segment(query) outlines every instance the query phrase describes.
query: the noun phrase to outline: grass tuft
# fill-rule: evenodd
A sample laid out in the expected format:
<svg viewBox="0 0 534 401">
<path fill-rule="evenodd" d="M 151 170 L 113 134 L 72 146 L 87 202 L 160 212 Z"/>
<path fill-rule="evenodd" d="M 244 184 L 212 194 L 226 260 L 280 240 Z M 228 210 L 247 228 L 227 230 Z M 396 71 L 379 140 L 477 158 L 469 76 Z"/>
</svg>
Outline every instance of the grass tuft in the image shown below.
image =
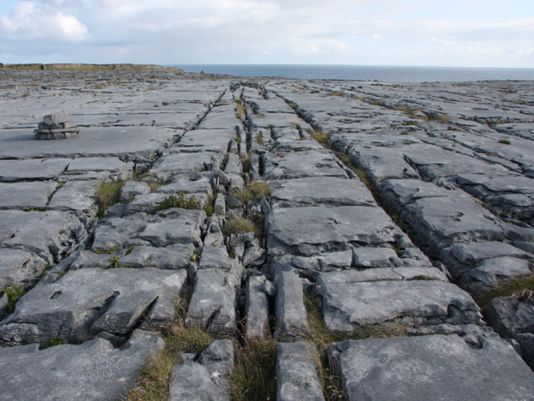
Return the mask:
<svg viewBox="0 0 534 401">
<path fill-rule="evenodd" d="M 487 307 L 493 298 L 500 297 L 513 297 L 520 296 L 530 291 L 534 290 L 534 275 L 525 276 L 503 282 L 491 289 L 475 295 L 475 298 L 480 307 L 483 309 Z"/>
<path fill-rule="evenodd" d="M 226 222 L 224 226 L 224 230 L 227 235 L 242 233 L 252 232 L 256 232 L 256 225 L 250 220 L 240 216 L 234 216 Z"/>
<path fill-rule="evenodd" d="M 119 255 L 111 255 L 108 260 L 109 262 L 109 267 L 112 268 L 119 268 L 120 266 L 120 259 L 121 259 Z"/>
<path fill-rule="evenodd" d="M 159 211 L 168 209 L 172 208 L 193 209 L 200 209 L 201 207 L 200 202 L 193 196 L 186 197 L 185 193 L 179 193 L 178 196 L 172 195 L 166 198 L 158 205 L 157 210 Z"/>
<path fill-rule="evenodd" d="M 247 173 L 251 171 L 252 167 L 252 162 L 250 156 L 246 154 L 242 154 L 241 156 L 240 154 L 240 159 L 242 166 L 243 172 Z"/>
<path fill-rule="evenodd" d="M 313 139 L 314 139 L 322 145 L 326 147 L 328 147 L 330 144 L 330 140 L 329 136 L 325 133 L 321 131 L 314 131 L 309 135 L 311 135 Z"/>
<path fill-rule="evenodd" d="M 161 187 L 162 184 L 160 182 L 151 180 L 146 182 L 149 187 L 151 192 L 154 192 Z"/>
<path fill-rule="evenodd" d="M 5 288 L 4 288 L 3 292 L 7 295 L 8 299 L 7 307 L 8 313 L 12 313 L 15 309 L 16 304 L 19 298 L 23 296 L 25 291 L 23 287 L 21 286 L 10 286 Z"/>
<path fill-rule="evenodd" d="M 142 369 L 134 387 L 128 393 L 123 399 L 123 401 L 167 401 L 169 393 L 168 384 L 172 368 L 177 361 L 177 358 L 173 356 L 164 349 L 150 359 Z"/>
<path fill-rule="evenodd" d="M 207 202 L 203 209 L 207 216 L 209 217 L 213 215 L 215 211 L 215 204 L 216 198 L 214 195 L 210 195 L 208 196 L 208 200 Z"/>
<path fill-rule="evenodd" d="M 503 138 L 504 139 L 500 139 L 499 142 L 499 143 L 507 145 L 511 145 L 511 141 L 509 139 Z"/>
<path fill-rule="evenodd" d="M 334 90 L 330 92 L 330 95 L 333 96 L 343 97 L 345 94 L 345 92 L 341 90 Z"/>
<path fill-rule="evenodd" d="M 272 339 L 250 339 L 242 346 L 237 347 L 235 363 L 230 376 L 230 397 L 232 401 L 274 401 L 276 398 L 276 341 Z"/>
<path fill-rule="evenodd" d="M 256 141 L 258 145 L 264 145 L 264 136 L 263 131 L 260 130 L 256 136 Z"/>
<path fill-rule="evenodd" d="M 247 185 L 244 189 L 238 190 L 233 191 L 233 193 L 241 202 L 246 203 L 252 200 L 260 200 L 271 195 L 271 191 L 268 185 L 265 181 L 255 180 Z"/>
<path fill-rule="evenodd" d="M 121 181 L 103 181 L 98 189 L 96 193 L 96 199 L 98 206 L 98 217 L 103 217 L 105 210 L 111 206 L 119 201 L 120 191 L 124 185 L 124 181 L 120 180 Z"/>
<path fill-rule="evenodd" d="M 246 117 L 246 107 L 240 98 L 235 101 L 236 105 L 235 110 L 235 117 L 240 120 L 244 120 Z"/>
<path fill-rule="evenodd" d="M 58 337 L 54 337 L 56 338 L 53 338 L 40 345 L 39 349 L 41 350 L 55 346 L 64 344 L 66 343 L 64 339 Z"/>
<path fill-rule="evenodd" d="M 206 332 L 197 326 L 185 327 L 183 319 L 185 315 L 188 301 L 190 294 L 186 292 L 176 305 L 178 318 L 176 322 L 163 329 L 162 333 L 166 344 L 164 349 L 151 358 L 142 369 L 134 387 L 128 393 L 123 399 L 123 401 L 167 401 L 169 396 L 169 382 L 173 366 L 180 362 L 180 355 L 184 352 L 198 353 L 207 348 L 214 339 Z"/>
</svg>

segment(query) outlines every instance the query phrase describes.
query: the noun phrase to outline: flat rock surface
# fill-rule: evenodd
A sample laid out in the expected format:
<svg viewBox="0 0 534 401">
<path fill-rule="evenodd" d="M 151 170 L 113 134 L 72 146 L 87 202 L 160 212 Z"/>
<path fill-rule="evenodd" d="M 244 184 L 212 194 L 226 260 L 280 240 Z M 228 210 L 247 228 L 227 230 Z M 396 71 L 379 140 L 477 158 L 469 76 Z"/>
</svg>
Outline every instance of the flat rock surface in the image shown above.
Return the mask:
<svg viewBox="0 0 534 401">
<path fill-rule="evenodd" d="M 315 206 L 321 205 L 336 206 L 375 206 L 375 202 L 371 194 L 364 185 L 358 181 L 329 177 L 310 177 L 290 180 L 271 181 L 270 185 L 272 188 L 271 201 L 275 206 L 280 207 Z"/>
<path fill-rule="evenodd" d="M 69 272 L 56 282 L 37 286 L 18 301 L 15 312 L 0 324 L 0 338 L 12 343 L 22 343 L 43 342 L 56 338 L 61 338 L 67 341 L 78 342 L 87 340 L 98 334 L 114 336 L 125 336 L 146 318 L 158 323 L 172 321 L 175 315 L 174 302 L 178 297 L 186 279 L 186 271 L 168 271 L 150 268 L 138 269 L 125 269 L 117 268 L 108 270 L 92 269 L 83 269 Z"/>
<path fill-rule="evenodd" d="M 35 345 L 0 348 L 0 401 L 28 401 L 41 400 L 45 401 L 68 400 L 99 401 L 114 401 L 121 398 L 133 384 L 141 368 L 148 359 L 164 346 L 162 339 L 148 332 L 136 331 L 122 348 L 114 348 L 111 343 L 103 339 L 96 339 L 80 345 L 60 345 L 41 350 Z"/>
<path fill-rule="evenodd" d="M 282 153 L 278 155 L 269 156 L 265 163 L 265 178 L 270 180 L 275 179 L 289 179 L 316 176 L 347 177 L 346 173 L 336 162 L 332 154 L 324 151 L 309 151 L 303 152 Z"/>
<path fill-rule="evenodd" d="M 478 309 L 471 296 L 453 284 L 437 280 L 418 280 L 416 275 L 413 280 L 392 280 L 365 282 L 351 280 L 351 272 L 322 273 L 319 279 L 318 286 L 322 299 L 324 319 L 327 326 L 331 331 L 347 332 L 370 325 L 382 324 L 397 320 L 409 326 L 423 326 L 450 322 L 460 324 L 478 323 L 480 316 Z M 420 273 L 419 277 L 424 278 L 430 277 Z M 458 312 L 453 313 L 453 309 Z"/>
<path fill-rule="evenodd" d="M 171 142 L 172 138 L 179 133 L 175 130 L 166 128 L 152 127 L 97 127 L 93 128 L 83 128 L 78 136 L 60 141 L 35 141 L 28 130 L 0 130 L 0 158 L 27 158 L 69 156 L 116 156 L 120 154 L 125 155 L 139 153 L 151 154 L 167 143 Z"/>
<path fill-rule="evenodd" d="M 333 368 L 340 370 L 347 401 L 389 401 L 533 401 L 532 372 L 519 356 L 533 367 L 534 344 L 531 279 L 534 269 L 534 199 L 533 82 L 522 81 L 398 84 L 341 80 L 236 79 L 185 73 L 173 68 L 121 66 L 58 70 L 51 66 L 25 71 L 6 66 L 0 68 L 2 106 L 0 112 L 0 339 L 0 399 L 117 400 L 128 390 L 153 347 L 158 330 L 168 323 L 201 327 L 215 338 L 204 352 L 183 352 L 167 383 L 172 399 L 229 400 L 233 359 L 252 345 L 241 339 L 258 339 L 271 350 L 262 356 L 273 362 L 278 353 L 278 390 L 248 398 L 279 400 L 340 398 L 327 379 L 322 387 L 317 375 L 327 372 L 327 358 L 318 358 L 309 337 L 321 320 L 337 339 L 370 338 L 333 345 Z M 71 122 L 80 135 L 57 141 L 36 141 L 32 135 L 45 115 L 51 123 Z M 472 298 L 495 287 L 507 296 L 484 302 L 487 325 Z M 264 181 L 272 191 L 266 197 L 247 184 Z M 495 331 L 515 345 L 498 340 Z M 276 353 L 271 338 L 281 342 Z"/>
<path fill-rule="evenodd" d="M 85 229 L 78 218 L 72 213 L 56 211 L 27 211 L 5 210 L 0 212 L 0 244 L 4 247 L 20 248 L 30 250 L 51 263 L 60 259 L 72 251 L 86 235 Z"/>
<path fill-rule="evenodd" d="M 57 183 L 52 181 L 50 182 L 29 182 L 7 183 L 0 183 L 0 208 L 11 208 L 15 209 L 22 208 L 43 208 L 47 206 L 49 199 L 57 187 Z"/>
<path fill-rule="evenodd" d="M 363 398 L 372 401 L 396 401 L 400 400 L 423 401 L 433 400 L 440 401 L 530 401 L 534 399 L 534 373 L 530 371 L 508 343 L 496 338 L 483 339 L 481 348 L 469 346 L 462 338 L 455 335 L 447 336 L 436 335 L 419 337 L 404 337 L 385 339 L 372 339 L 337 343 L 330 349 L 339 367 L 343 384 L 350 401 L 358 401 Z"/>
<path fill-rule="evenodd" d="M 392 221 L 382 209 L 378 208 L 355 206 L 345 206 L 333 208 L 321 207 L 275 208 L 270 215 L 268 223 L 270 227 L 268 242 L 274 246 L 290 248 L 305 244 L 328 247 L 332 248 L 345 246 L 349 243 L 354 242 L 369 244 L 379 244 L 394 242 L 395 236 L 399 231 Z"/>
</svg>

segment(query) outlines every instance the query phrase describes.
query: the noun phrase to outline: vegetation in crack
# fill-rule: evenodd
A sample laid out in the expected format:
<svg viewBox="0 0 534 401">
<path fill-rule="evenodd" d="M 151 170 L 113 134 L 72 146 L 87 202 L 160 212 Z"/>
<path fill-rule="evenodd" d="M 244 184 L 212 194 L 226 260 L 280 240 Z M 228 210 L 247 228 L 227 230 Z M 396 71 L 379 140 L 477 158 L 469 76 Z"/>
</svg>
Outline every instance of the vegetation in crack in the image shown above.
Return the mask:
<svg viewBox="0 0 534 401">
<path fill-rule="evenodd" d="M 176 304 L 177 320 L 160 330 L 165 342 L 165 347 L 148 361 L 142 369 L 138 378 L 134 386 L 121 401 L 167 401 L 169 396 L 169 384 L 171 373 L 173 366 L 181 361 L 181 354 L 185 352 L 192 353 L 199 353 L 206 349 L 213 340 L 212 336 L 203 329 L 197 326 L 186 326 L 184 322 L 185 317 L 192 292 L 192 286 L 189 282 Z"/>
<path fill-rule="evenodd" d="M 248 340 L 242 345 L 237 345 L 235 362 L 230 377 L 230 397 L 231 401 L 274 401 L 276 398 L 276 341 L 270 337 L 265 339 L 252 339 Z"/>
<path fill-rule="evenodd" d="M 106 210 L 111 206 L 119 202 L 120 192 L 125 183 L 122 179 L 118 181 L 103 181 L 98 189 L 96 193 L 96 201 L 98 206 L 98 210 L 97 217 L 103 217 Z"/>
</svg>

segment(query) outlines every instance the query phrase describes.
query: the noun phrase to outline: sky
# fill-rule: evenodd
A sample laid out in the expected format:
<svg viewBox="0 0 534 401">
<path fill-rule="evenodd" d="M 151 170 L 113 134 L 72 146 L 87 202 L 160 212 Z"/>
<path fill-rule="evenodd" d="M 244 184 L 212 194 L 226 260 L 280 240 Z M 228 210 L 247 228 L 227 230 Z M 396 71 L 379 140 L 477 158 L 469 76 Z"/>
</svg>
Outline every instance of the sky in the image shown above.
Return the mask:
<svg viewBox="0 0 534 401">
<path fill-rule="evenodd" d="M 534 68 L 534 0 L 230 0 L 0 0 L 0 63 L 53 62 L 110 63 L 127 62 L 161 64 L 309 64 L 390 65 L 493 67 L 521 67 Z"/>
</svg>

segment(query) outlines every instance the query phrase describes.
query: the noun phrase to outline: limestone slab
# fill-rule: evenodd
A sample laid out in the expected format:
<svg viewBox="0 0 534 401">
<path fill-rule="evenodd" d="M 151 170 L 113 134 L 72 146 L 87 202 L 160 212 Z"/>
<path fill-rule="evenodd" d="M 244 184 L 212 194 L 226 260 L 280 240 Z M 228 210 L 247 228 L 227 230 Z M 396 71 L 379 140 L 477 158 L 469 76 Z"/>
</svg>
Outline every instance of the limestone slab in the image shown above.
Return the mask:
<svg viewBox="0 0 534 401">
<path fill-rule="evenodd" d="M 56 181 L 50 181 L 46 182 L 28 182 L 6 183 L 0 183 L 0 208 L 10 208 L 14 209 L 29 208 L 42 208 L 46 207 L 50 196 L 53 194 L 57 186 Z"/>
<path fill-rule="evenodd" d="M 360 181 L 331 177 L 309 177 L 300 179 L 284 180 L 276 180 L 268 183 L 272 190 L 271 197 L 271 203 L 277 207 L 318 206 L 375 206 L 376 204 L 371 193 Z"/>
<path fill-rule="evenodd" d="M 93 401 L 114 401 L 120 399 L 134 383 L 142 367 L 148 359 L 163 347 L 163 340 L 155 335 L 147 332 L 136 331 L 122 348 L 114 348 L 111 343 L 103 339 L 96 339 L 80 345 L 59 345 L 40 351 L 37 345 L 31 345 L 0 348 L 0 401 L 31 401 L 40 400 L 45 401 L 68 400 Z"/>
<path fill-rule="evenodd" d="M 432 277 L 421 274 L 408 281 L 404 280 L 392 280 L 365 282 L 359 280 L 358 275 L 351 272 L 324 273 L 319 276 L 317 289 L 322 299 L 324 321 L 330 330 L 340 332 L 350 332 L 368 326 L 386 324 L 393 321 L 398 321 L 408 327 L 428 326 L 446 324 L 478 324 L 482 319 L 478 308 L 471 296 L 453 284 L 437 280 L 429 280 L 424 278 Z M 354 274 L 357 280 L 351 279 Z"/>
<path fill-rule="evenodd" d="M 516 353 L 511 345 L 495 337 L 480 340 L 482 347 L 474 347 L 467 344 L 462 338 L 455 335 L 434 335 L 430 336 L 408 337 L 346 341 L 333 345 L 330 350 L 336 364 L 339 368 L 343 385 L 349 401 L 427 401 L 534 401 L 534 374 Z"/>
<path fill-rule="evenodd" d="M 157 324 L 172 321 L 175 315 L 174 302 L 178 297 L 188 274 L 184 270 L 169 271 L 150 268 L 138 269 L 129 269 L 117 268 L 104 270 L 98 269 L 83 269 L 71 271 L 55 282 L 41 285 L 32 289 L 19 300 L 14 313 L 0 325 L 0 337 L 6 341 L 13 344 L 43 342 L 56 338 L 61 338 L 70 342 L 80 342 L 93 338 L 96 334 L 114 339 L 125 336 L 146 318 Z"/>
</svg>

